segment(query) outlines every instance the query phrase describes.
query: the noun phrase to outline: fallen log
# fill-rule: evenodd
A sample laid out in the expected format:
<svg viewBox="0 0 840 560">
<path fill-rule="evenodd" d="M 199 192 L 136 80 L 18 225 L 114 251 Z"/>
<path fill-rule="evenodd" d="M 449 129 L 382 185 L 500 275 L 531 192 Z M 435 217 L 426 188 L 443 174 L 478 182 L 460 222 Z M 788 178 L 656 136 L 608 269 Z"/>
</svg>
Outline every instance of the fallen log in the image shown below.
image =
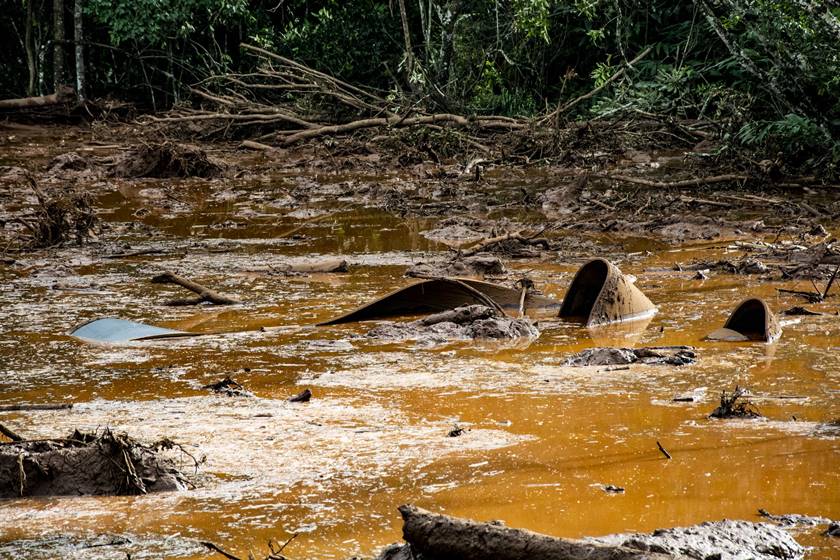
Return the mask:
<svg viewBox="0 0 840 560">
<path fill-rule="evenodd" d="M 170 272 L 166 272 L 152 278 L 151 282 L 158 284 L 176 284 L 198 294 L 197 298 L 179 299 L 170 301 L 166 304 L 172 306 L 197 305 L 203 302 L 208 302 L 217 305 L 228 305 L 241 303 L 239 301 L 222 294 L 195 282 L 176 275 Z"/>
<path fill-rule="evenodd" d="M 492 523 L 484 523 L 437 514 L 409 505 L 403 505 L 398 508 L 404 520 L 403 539 L 411 545 L 413 551 L 421 553 L 424 558 L 454 560 L 532 560 L 538 558 L 542 560 L 665 560 L 683 557 L 638 550 L 621 546 L 610 546 L 553 537 L 521 529 L 515 529 Z"/>
<path fill-rule="evenodd" d="M 489 248 L 502 242 L 510 240 L 517 241 L 523 244 L 530 245 L 538 245 L 547 250 L 549 246 L 548 240 L 544 238 L 532 237 L 523 236 L 521 232 L 513 232 L 485 239 L 479 242 L 475 245 L 459 252 L 462 257 L 469 257 L 485 251 Z"/>
<path fill-rule="evenodd" d="M 712 184 L 731 182 L 745 182 L 751 179 L 745 175 L 730 174 L 668 182 L 656 181 L 630 176 L 614 174 L 596 175 L 601 178 L 605 178 L 632 184 L 665 189 L 691 187 Z"/>
<path fill-rule="evenodd" d="M 71 409 L 74 405 L 71 403 L 56 403 L 54 404 L 47 403 L 43 404 L 22 404 L 0 405 L 0 412 L 15 411 L 47 410 L 54 410 Z"/>
<path fill-rule="evenodd" d="M 59 105 L 73 101 L 75 94 L 73 88 L 64 86 L 57 92 L 52 94 L 41 96 L 22 98 L 0 100 L 0 110 L 15 110 L 49 106 Z"/>
</svg>

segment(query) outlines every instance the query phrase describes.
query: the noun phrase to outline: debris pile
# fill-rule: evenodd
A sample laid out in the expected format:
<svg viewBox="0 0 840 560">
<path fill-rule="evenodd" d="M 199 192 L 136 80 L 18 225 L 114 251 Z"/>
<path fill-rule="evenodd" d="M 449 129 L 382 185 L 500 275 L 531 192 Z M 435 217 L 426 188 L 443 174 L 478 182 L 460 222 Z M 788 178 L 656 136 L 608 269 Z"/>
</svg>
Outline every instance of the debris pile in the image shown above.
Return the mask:
<svg viewBox="0 0 840 560">
<path fill-rule="evenodd" d="M 202 386 L 202 389 L 207 389 L 213 391 L 214 393 L 232 397 L 252 397 L 254 394 L 246 390 L 244 386 L 233 380 L 230 376 L 226 376 L 225 378 L 218 382 Z"/>
<path fill-rule="evenodd" d="M 24 227 L 26 232 L 23 236 L 23 243 L 34 248 L 52 247 L 73 239 L 77 245 L 81 245 L 93 235 L 98 219 L 92 207 L 92 195 L 68 186 L 52 187 L 41 189 L 31 177 L 27 176 L 28 184 L 35 194 L 38 205 L 28 214 L 20 216 L 15 220 Z"/>
<path fill-rule="evenodd" d="M 167 439 L 149 446 L 142 444 L 125 434 L 116 434 L 107 429 L 100 434 L 89 434 L 76 431 L 65 438 L 15 441 L 10 443 L 0 443 L 0 499 L 27 496 L 80 495 L 126 495 L 185 489 L 187 479 L 172 459 L 162 452 L 179 446 Z"/>
<path fill-rule="evenodd" d="M 135 146 L 119 156 L 111 165 L 111 174 L 117 177 L 130 178 L 177 178 L 194 177 L 209 178 L 219 176 L 223 170 L 223 165 L 209 157 L 204 150 L 196 146 L 185 144 L 167 143 Z"/>
<path fill-rule="evenodd" d="M 367 337 L 393 341 L 414 339 L 435 343 L 442 343 L 450 340 L 465 339 L 513 339 L 523 337 L 536 338 L 540 333 L 528 318 L 514 318 L 503 315 L 495 309 L 478 304 L 472 304 L 430 315 L 421 319 L 409 322 L 390 322 L 379 325 L 367 333 Z"/>
<path fill-rule="evenodd" d="M 646 347 L 634 349 L 630 348 L 591 348 L 570 356 L 565 360 L 564 365 L 577 367 L 584 366 L 627 365 L 637 363 L 651 365 L 668 365 L 681 366 L 696 362 L 696 354 L 693 347 L 687 346 L 671 346 L 669 347 Z"/>
<path fill-rule="evenodd" d="M 404 276 L 418 278 L 458 277 L 469 276 L 483 277 L 488 276 L 503 276 L 507 272 L 501 260 L 497 257 L 490 254 L 482 253 L 467 257 L 457 257 L 442 263 L 428 263 L 420 262 L 413 265 L 406 272 Z"/>
<path fill-rule="evenodd" d="M 722 419 L 733 418 L 756 418 L 762 416 L 755 407 L 753 403 L 743 397 L 747 394 L 748 390 L 737 385 L 730 394 L 725 390 L 722 391 L 720 399 L 720 405 L 710 414 L 709 418 L 718 418 Z"/>
</svg>

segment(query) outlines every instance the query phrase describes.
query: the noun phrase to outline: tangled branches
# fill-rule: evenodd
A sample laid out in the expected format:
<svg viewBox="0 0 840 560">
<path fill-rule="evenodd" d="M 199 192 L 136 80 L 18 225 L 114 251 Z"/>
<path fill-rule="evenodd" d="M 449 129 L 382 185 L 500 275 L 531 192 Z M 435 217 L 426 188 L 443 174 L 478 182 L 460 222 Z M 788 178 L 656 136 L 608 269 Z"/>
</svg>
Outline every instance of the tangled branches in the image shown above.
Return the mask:
<svg viewBox="0 0 840 560">
<path fill-rule="evenodd" d="M 72 239 L 80 246 L 91 236 L 98 221 L 92 207 L 92 198 L 90 194 L 78 191 L 71 187 L 53 188 L 48 191 L 42 190 L 31 176 L 27 176 L 28 185 L 34 192 L 37 204 L 30 215 L 20 216 L 15 220 L 25 228 L 24 245 L 34 248 L 43 248 L 55 246 Z"/>
</svg>

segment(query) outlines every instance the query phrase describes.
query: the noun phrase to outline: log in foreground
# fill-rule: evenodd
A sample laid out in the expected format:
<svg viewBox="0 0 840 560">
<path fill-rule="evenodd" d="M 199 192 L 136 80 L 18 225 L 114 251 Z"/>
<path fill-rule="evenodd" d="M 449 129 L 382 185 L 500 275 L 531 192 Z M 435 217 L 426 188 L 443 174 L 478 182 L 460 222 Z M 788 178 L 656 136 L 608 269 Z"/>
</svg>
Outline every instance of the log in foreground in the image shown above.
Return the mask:
<svg viewBox="0 0 840 560">
<path fill-rule="evenodd" d="M 376 560 L 482 560 L 491 558 L 495 560 L 642 560 L 721 558 L 736 560 L 802 560 L 805 550 L 781 525 L 733 520 L 726 520 L 670 529 L 659 529 L 651 533 L 630 533 L 578 540 L 563 539 L 519 529 L 508 528 L 496 522 L 483 523 L 432 513 L 410 505 L 404 505 L 399 508 L 404 520 L 403 534 L 407 545 L 393 545 L 385 549 Z"/>
<path fill-rule="evenodd" d="M 681 557 L 618 546 L 589 543 L 553 537 L 521 529 L 515 529 L 491 523 L 483 523 L 433 513 L 411 505 L 403 505 L 398 508 L 404 520 L 403 539 L 411 545 L 412 550 L 421 553 L 424 559 L 469 560 L 531 560 L 535 559 L 546 560 L 666 560 Z"/>
</svg>

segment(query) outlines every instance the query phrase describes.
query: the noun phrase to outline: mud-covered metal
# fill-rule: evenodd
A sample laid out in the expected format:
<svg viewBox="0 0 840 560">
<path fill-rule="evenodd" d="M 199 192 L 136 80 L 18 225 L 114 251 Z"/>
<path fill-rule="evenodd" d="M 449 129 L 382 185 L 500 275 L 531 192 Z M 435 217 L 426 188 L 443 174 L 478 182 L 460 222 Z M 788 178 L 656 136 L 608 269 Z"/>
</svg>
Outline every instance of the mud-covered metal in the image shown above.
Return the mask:
<svg viewBox="0 0 840 560">
<path fill-rule="evenodd" d="M 576 274 L 564 298 L 559 314 L 561 318 L 581 321 L 587 326 L 594 326 L 620 322 L 636 321 L 652 317 L 656 312 L 656 306 L 614 265 L 603 258 L 596 258 L 583 265 Z"/>
<path fill-rule="evenodd" d="M 438 278 L 418 282 L 394 291 L 347 313 L 318 324 L 330 325 L 360 321 L 381 319 L 406 315 L 416 315 L 440 312 L 464 305 L 478 304 L 493 308 L 505 313 L 514 314 L 518 311 L 522 290 L 510 288 L 497 284 L 478 280 L 462 278 Z M 556 300 L 527 292 L 524 302 L 525 309 L 542 309 L 558 307 L 561 303 Z"/>
<path fill-rule="evenodd" d="M 715 330 L 705 337 L 710 340 L 731 341 L 755 341 L 772 342 L 778 339 L 782 333 L 781 326 L 766 302 L 758 298 L 751 298 L 743 301 L 734 310 L 723 327 Z"/>
<path fill-rule="evenodd" d="M 90 342 L 117 343 L 167 338 L 197 336 L 197 334 L 154 326 L 127 320 L 115 318 L 101 318 L 82 324 L 69 333 L 72 336 Z"/>
</svg>

